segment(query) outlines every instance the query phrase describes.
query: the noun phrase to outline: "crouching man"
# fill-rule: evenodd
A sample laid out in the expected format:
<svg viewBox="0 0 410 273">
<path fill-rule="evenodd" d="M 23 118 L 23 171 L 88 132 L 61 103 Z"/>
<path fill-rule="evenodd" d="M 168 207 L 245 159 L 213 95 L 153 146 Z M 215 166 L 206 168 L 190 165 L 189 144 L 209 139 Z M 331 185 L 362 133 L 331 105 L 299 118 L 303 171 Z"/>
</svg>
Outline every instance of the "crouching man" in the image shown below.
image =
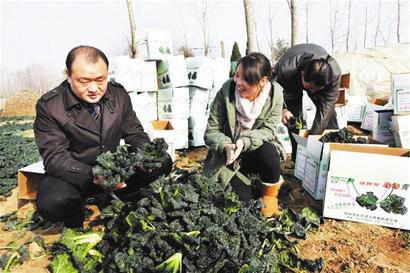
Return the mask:
<svg viewBox="0 0 410 273">
<path fill-rule="evenodd" d="M 54 89 L 43 95 L 36 104 L 36 117 L 34 125 L 35 140 L 44 162 L 45 174 L 37 194 L 37 209 L 46 220 L 53 221 L 63 221 L 66 227 L 83 227 L 85 204 L 85 198 L 102 191 L 103 177 L 93 177 L 92 168 L 98 155 L 108 151 L 114 152 L 122 139 L 130 146 L 131 151 L 135 151 L 139 147 L 150 141 L 133 110 L 130 98 L 126 90 L 119 84 L 107 82 L 109 61 L 104 53 L 96 48 L 88 46 L 78 46 L 69 52 L 66 59 L 67 79 Z M 124 196 L 153 181 L 160 175 L 171 172 L 172 162 L 169 156 L 163 163 L 161 167 L 150 172 L 140 169 L 128 180 L 119 185 L 119 189 L 115 191 L 119 196 Z"/>
</svg>

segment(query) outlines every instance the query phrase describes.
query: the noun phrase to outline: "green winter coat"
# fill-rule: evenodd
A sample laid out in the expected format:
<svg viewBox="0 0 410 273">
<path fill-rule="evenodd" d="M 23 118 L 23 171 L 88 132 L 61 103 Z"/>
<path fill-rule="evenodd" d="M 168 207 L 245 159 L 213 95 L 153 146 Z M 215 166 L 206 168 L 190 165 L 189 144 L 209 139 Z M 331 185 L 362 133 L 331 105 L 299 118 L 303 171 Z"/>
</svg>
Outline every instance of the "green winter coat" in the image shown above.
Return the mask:
<svg viewBox="0 0 410 273">
<path fill-rule="evenodd" d="M 251 152 L 257 149 L 265 142 L 272 143 L 276 147 L 284 161 L 286 154 L 282 144 L 278 138 L 276 131 L 276 127 L 281 121 L 281 116 L 283 104 L 283 88 L 276 82 L 271 82 L 272 86 L 270 94 L 264 105 L 260 115 L 256 120 L 251 130 L 242 132 L 236 118 L 237 113 L 235 103 L 235 84 L 233 79 L 228 79 L 217 94 L 212 104 L 204 137 L 206 145 L 208 146 L 208 153 L 205 161 L 203 174 L 213 181 L 222 183 L 226 187 L 228 183 L 235 174 L 248 186 L 251 182 L 247 177 L 239 172 L 240 166 L 239 162 L 235 161 L 232 169 L 225 166 L 226 160 L 226 154 L 223 147 L 227 144 L 234 143 L 240 138 L 244 141 L 244 147 L 242 153 Z"/>
</svg>

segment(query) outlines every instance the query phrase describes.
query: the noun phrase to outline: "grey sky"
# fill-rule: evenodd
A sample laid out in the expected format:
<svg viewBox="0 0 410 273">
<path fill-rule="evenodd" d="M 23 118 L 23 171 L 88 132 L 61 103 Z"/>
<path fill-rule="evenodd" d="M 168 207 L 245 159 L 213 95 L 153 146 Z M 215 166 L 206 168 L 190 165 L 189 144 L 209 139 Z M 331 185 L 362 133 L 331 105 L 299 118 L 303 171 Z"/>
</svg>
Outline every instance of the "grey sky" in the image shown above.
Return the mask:
<svg viewBox="0 0 410 273">
<path fill-rule="evenodd" d="M 88 44 L 100 48 L 109 56 L 124 55 L 127 47 L 127 37 L 130 37 L 126 0 L 108 1 L 7 1 L 1 0 L 1 68 L 8 70 L 21 70 L 33 64 L 39 64 L 57 73 L 63 69 L 66 55 L 70 49 L 80 44 Z M 152 27 L 170 31 L 174 41 L 174 51 L 181 47 L 185 31 L 189 47 L 198 48 L 202 47 L 202 32 L 197 18 L 201 7 L 201 1 L 133 1 L 137 28 Z M 220 55 L 219 42 L 224 40 L 226 56 L 230 56 L 233 42 L 238 41 L 243 55 L 246 42 L 246 33 L 242 0 L 234 1 L 207 1 L 212 13 L 209 23 L 212 55 Z M 329 21 L 329 0 L 324 1 L 309 1 L 309 41 L 318 43 L 330 50 Z M 396 19 L 397 1 L 382 1 L 380 32 L 378 39 L 378 45 L 397 42 L 396 33 Z M 272 10 L 275 10 L 274 39 L 283 38 L 290 41 L 290 25 L 289 10 L 285 0 L 271 1 Z M 350 49 L 363 48 L 364 15 L 365 1 L 352 1 L 352 23 Z M 254 1 L 254 12 L 261 51 L 268 55 L 268 1 Z M 337 11 L 337 49 L 344 51 L 348 1 L 333 1 L 332 5 Z M 377 19 L 378 1 L 367 1 L 369 10 L 367 46 L 373 46 Z M 401 30 L 402 42 L 409 41 L 409 20 L 406 15 L 410 14 L 408 1 L 404 1 L 402 9 Z M 299 42 L 305 42 L 305 0 L 299 0 Z"/>
</svg>

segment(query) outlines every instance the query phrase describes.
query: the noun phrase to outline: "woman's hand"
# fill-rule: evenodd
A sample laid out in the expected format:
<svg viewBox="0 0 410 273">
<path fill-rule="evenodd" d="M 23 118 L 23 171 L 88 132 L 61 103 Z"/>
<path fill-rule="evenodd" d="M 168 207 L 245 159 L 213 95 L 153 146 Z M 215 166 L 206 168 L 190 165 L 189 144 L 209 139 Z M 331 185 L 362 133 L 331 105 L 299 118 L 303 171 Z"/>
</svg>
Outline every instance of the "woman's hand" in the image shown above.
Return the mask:
<svg viewBox="0 0 410 273">
<path fill-rule="evenodd" d="M 244 147 L 244 143 L 243 140 L 239 139 L 238 139 L 235 144 L 228 144 L 225 146 L 225 150 L 227 157 L 226 166 L 227 164 L 227 166 L 231 164 L 238 158 L 242 151 Z"/>
</svg>

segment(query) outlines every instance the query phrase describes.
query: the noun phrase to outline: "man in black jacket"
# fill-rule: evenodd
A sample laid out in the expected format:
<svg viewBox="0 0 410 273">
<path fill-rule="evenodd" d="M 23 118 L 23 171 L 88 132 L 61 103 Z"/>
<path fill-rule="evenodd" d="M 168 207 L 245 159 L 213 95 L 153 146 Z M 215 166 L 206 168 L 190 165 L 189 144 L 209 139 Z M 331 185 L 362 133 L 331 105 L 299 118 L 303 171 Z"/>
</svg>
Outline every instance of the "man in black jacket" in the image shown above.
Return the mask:
<svg viewBox="0 0 410 273">
<path fill-rule="evenodd" d="M 102 191 L 103 177 L 93 177 L 92 168 L 98 155 L 104 152 L 114 151 L 123 138 L 133 151 L 150 141 L 133 110 L 130 98 L 127 92 L 120 84 L 108 82 L 108 60 L 104 53 L 96 48 L 88 46 L 79 46 L 70 51 L 66 60 L 67 80 L 63 81 L 59 86 L 43 95 L 36 104 L 37 115 L 34 124 L 35 139 L 44 163 L 45 175 L 37 193 L 37 207 L 41 215 L 49 221 L 63 221 L 67 227 L 82 227 L 84 219 L 84 198 Z M 123 196 L 141 186 L 147 185 L 161 174 L 170 173 L 172 162 L 169 157 L 160 168 L 149 173 L 141 169 L 136 169 L 136 174 L 127 181 L 119 185 L 118 195 Z"/>
<path fill-rule="evenodd" d="M 339 95 L 339 90 L 341 78 L 341 71 L 336 61 L 327 53 L 325 49 L 315 44 L 300 44 L 289 48 L 278 61 L 273 69 L 276 76 L 276 81 L 284 88 L 284 108 L 282 114 L 282 123 L 287 124 L 291 117 L 302 117 L 302 106 L 303 90 L 306 90 L 308 95 L 316 107 L 316 114 L 311 129 L 304 135 L 313 134 L 322 134 L 325 129 L 338 129 L 338 125 L 336 117 L 335 105 Z M 295 160 L 296 143 L 293 137 L 290 136 L 292 144 L 292 160 Z"/>
</svg>

